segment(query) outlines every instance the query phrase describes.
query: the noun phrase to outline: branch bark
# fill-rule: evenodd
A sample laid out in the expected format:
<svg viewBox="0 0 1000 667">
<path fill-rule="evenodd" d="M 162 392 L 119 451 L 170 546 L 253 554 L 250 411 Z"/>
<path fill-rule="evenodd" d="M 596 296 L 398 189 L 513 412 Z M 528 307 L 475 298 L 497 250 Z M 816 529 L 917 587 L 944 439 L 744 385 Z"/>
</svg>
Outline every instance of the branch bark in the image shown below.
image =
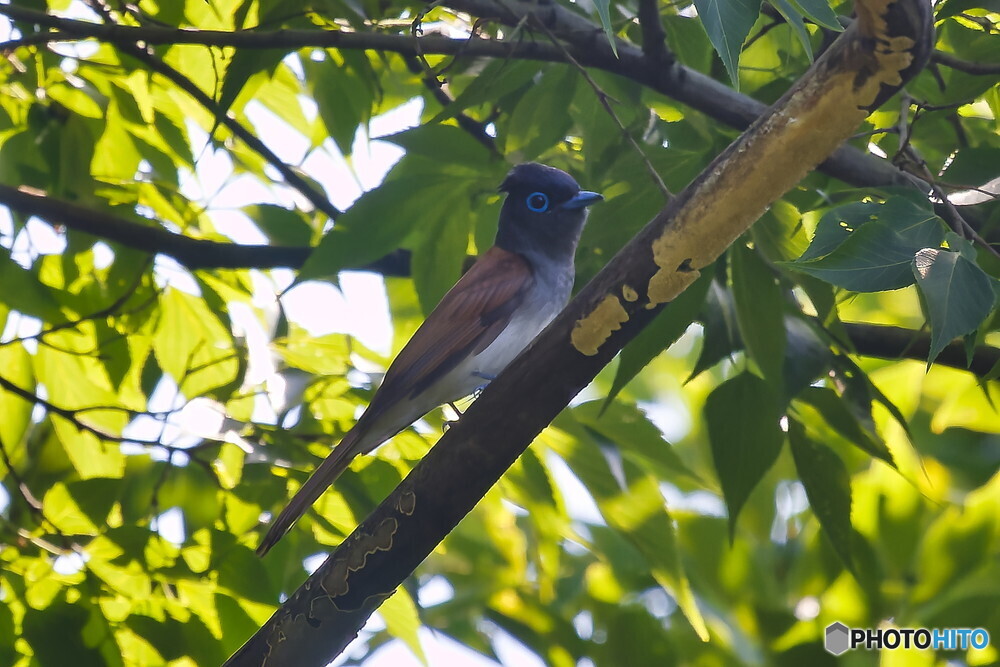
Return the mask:
<svg viewBox="0 0 1000 667">
<path fill-rule="evenodd" d="M 891 88 L 898 88 L 926 57 L 932 23 L 927 0 L 858 0 L 858 21 L 837 40 L 790 92 L 724 152 L 693 183 L 674 199 L 600 272 L 517 360 L 499 375 L 411 473 L 244 646 L 225 664 L 230 665 L 324 665 L 347 646 L 368 618 L 471 509 L 538 434 L 629 340 L 758 218 L 768 204 L 792 187 L 855 130 L 871 106 Z M 704 628 L 689 591 L 673 591 L 696 628 Z M 775 165 L 766 174 L 759 164 Z"/>
<path fill-rule="evenodd" d="M 289 246 L 243 245 L 194 238 L 173 233 L 158 225 L 146 224 L 48 196 L 41 192 L 26 187 L 16 188 L 0 183 L 0 203 L 27 216 L 36 216 L 53 225 L 60 225 L 144 252 L 169 256 L 188 269 L 300 268 L 314 248 L 310 246 Z M 369 264 L 352 267 L 356 270 L 374 271 L 387 276 L 407 276 L 410 272 L 410 253 L 404 250 L 397 250 Z"/>
<path fill-rule="evenodd" d="M 93 38 L 113 43 L 183 44 L 260 49 L 317 47 L 389 52 L 407 56 L 434 55 L 528 59 L 546 62 L 566 62 L 563 49 L 545 41 L 518 40 L 455 39 L 434 35 L 419 38 L 385 33 L 286 29 L 271 31 L 224 31 L 183 29 L 148 26 L 137 27 L 103 24 L 62 18 L 12 5 L 0 5 L 0 15 L 56 30 L 53 41 Z M 451 0 L 447 6 L 485 18 L 492 18 L 514 27 L 531 17 L 542 22 L 555 34 L 569 43 L 567 50 L 580 64 L 619 75 L 651 88 L 732 127 L 743 130 L 767 109 L 765 104 L 740 93 L 697 71 L 674 62 L 670 66 L 650 67 L 647 55 L 637 46 L 617 40 L 617 56 L 612 50 L 601 29 L 583 17 L 554 4 L 541 5 L 520 0 L 507 0 L 501 5 L 490 0 Z M 889 162 L 864 153 L 852 146 L 841 146 L 818 167 L 820 171 L 857 187 L 916 186 L 926 193 L 930 188 L 917 178 L 898 169 Z"/>
<path fill-rule="evenodd" d="M 931 338 L 929 333 L 917 331 L 900 327 L 859 323 L 843 323 L 856 352 L 860 355 L 893 360 L 908 359 L 925 362 L 929 355 Z M 943 365 L 962 370 L 967 370 L 982 379 L 988 379 L 1000 366 L 1000 348 L 984 345 L 978 346 L 972 351 L 971 363 L 967 356 L 964 342 L 956 341 L 946 346 L 934 361 L 935 365 Z"/>
</svg>

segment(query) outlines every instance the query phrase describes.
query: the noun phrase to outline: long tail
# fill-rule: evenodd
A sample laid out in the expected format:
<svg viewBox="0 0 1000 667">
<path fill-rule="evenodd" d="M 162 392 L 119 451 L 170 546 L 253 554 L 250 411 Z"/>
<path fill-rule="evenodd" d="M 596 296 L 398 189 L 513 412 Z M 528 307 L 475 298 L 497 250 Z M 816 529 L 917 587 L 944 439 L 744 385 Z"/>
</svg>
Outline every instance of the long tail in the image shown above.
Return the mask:
<svg viewBox="0 0 1000 667">
<path fill-rule="evenodd" d="M 288 504 L 272 522 L 269 529 L 256 551 L 258 556 L 263 557 L 285 534 L 292 526 L 340 475 L 350 464 L 357 455 L 365 451 L 359 444 L 365 434 L 356 425 L 341 441 L 313 473 Z"/>
</svg>

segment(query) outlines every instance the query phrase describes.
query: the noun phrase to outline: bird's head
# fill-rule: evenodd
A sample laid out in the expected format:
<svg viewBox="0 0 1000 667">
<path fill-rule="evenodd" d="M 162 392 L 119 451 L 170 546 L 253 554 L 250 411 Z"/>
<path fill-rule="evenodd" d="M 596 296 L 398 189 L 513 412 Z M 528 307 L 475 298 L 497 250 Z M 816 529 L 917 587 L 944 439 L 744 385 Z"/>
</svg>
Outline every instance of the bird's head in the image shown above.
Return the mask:
<svg viewBox="0 0 1000 667">
<path fill-rule="evenodd" d="M 498 189 L 508 194 L 501 210 L 496 243 L 502 248 L 528 256 L 540 254 L 554 259 L 572 258 L 587 217 L 587 207 L 603 199 L 598 193 L 583 190 L 569 174 L 556 168 L 536 163 L 526 163 L 514 166 Z"/>
</svg>

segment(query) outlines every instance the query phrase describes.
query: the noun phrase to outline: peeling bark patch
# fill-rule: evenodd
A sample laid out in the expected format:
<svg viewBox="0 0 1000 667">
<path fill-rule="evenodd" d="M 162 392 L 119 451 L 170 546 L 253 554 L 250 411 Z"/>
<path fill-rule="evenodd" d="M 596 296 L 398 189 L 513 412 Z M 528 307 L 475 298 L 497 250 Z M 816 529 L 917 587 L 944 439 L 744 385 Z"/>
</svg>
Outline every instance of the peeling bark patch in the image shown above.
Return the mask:
<svg viewBox="0 0 1000 667">
<path fill-rule="evenodd" d="M 349 578 L 351 573 L 360 570 L 365 567 L 368 556 L 380 551 L 387 551 L 392 548 L 393 537 L 398 527 L 397 519 L 386 518 L 379 525 L 372 534 L 359 536 L 349 552 L 347 559 L 339 559 L 333 563 L 326 574 L 320 581 L 320 585 L 330 601 L 349 592 L 350 588 Z"/>
<path fill-rule="evenodd" d="M 635 289 L 628 285 L 623 285 L 622 290 L 623 297 L 626 301 L 631 302 L 635 302 L 638 298 L 638 294 Z"/>
<path fill-rule="evenodd" d="M 396 509 L 402 514 L 406 516 L 411 516 L 415 510 L 416 500 L 415 494 L 411 491 L 404 491 L 398 499 Z"/>
<path fill-rule="evenodd" d="M 596 355 L 601 345 L 610 337 L 613 332 L 621 328 L 622 323 L 626 322 L 630 317 L 617 297 L 609 294 L 587 315 L 577 320 L 571 333 L 571 343 L 578 351 L 587 356 Z"/>
</svg>

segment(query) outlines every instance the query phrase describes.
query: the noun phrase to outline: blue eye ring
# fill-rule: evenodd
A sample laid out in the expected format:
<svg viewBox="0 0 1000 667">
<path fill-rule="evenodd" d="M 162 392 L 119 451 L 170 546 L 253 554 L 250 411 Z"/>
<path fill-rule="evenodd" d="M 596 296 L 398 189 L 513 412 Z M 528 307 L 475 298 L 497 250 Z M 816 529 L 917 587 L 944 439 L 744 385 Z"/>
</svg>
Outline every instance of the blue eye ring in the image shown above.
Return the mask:
<svg viewBox="0 0 1000 667">
<path fill-rule="evenodd" d="M 549 207 L 549 199 L 547 195 L 541 192 L 533 192 L 526 197 L 525 204 L 530 211 L 541 213 L 547 211 Z"/>
</svg>

